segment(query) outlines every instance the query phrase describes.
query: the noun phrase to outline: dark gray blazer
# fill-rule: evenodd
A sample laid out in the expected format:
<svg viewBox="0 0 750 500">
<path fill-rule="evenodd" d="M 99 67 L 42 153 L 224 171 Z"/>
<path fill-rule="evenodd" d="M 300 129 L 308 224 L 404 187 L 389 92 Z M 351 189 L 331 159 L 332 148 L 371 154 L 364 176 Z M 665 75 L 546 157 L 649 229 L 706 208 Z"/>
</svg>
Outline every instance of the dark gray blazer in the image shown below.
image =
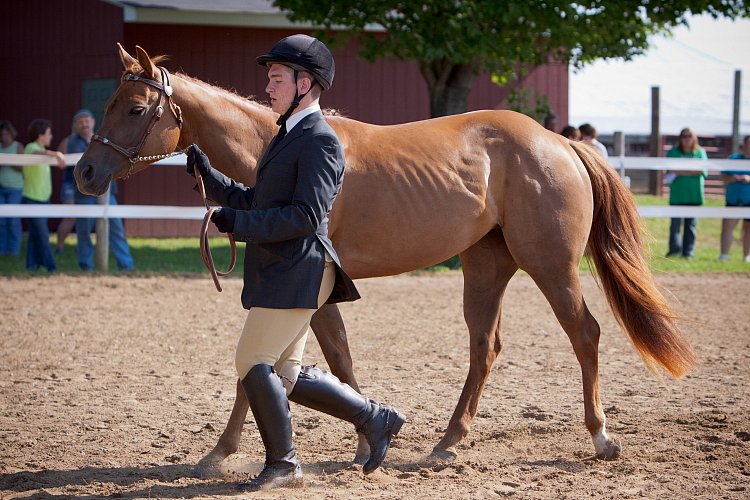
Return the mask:
<svg viewBox="0 0 750 500">
<path fill-rule="evenodd" d="M 277 144 L 270 148 L 259 162 L 255 187 L 248 187 L 235 182 L 214 169 L 204 180 L 207 196 L 222 206 L 237 209 L 234 230 L 234 239 L 246 242 L 242 303 L 245 308 L 258 307 L 285 309 L 290 308 L 317 309 L 317 300 L 325 264 L 325 250 L 329 253 L 336 264 L 336 281 L 328 303 L 357 300 L 360 296 L 352 281 L 341 268 L 339 259 L 328 236 L 328 216 L 342 183 L 345 165 L 342 149 L 334 132 L 319 111 L 305 117 Z"/>
</svg>

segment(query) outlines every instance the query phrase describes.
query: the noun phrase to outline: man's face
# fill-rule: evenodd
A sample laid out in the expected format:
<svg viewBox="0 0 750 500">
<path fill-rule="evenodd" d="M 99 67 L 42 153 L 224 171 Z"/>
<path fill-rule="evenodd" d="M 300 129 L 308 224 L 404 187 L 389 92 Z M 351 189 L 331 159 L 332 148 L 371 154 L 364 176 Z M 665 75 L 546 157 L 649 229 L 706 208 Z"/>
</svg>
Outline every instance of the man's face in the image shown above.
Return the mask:
<svg viewBox="0 0 750 500">
<path fill-rule="evenodd" d="M 269 81 L 265 90 L 270 98 L 272 110 L 279 114 L 285 113 L 296 96 L 297 86 L 294 81 L 294 73 L 292 69 L 283 65 L 274 63 L 269 68 L 268 75 Z"/>
<path fill-rule="evenodd" d="M 83 137 L 90 136 L 93 132 L 95 121 L 92 117 L 86 116 L 80 116 L 75 120 L 74 125 L 77 134 Z"/>
</svg>

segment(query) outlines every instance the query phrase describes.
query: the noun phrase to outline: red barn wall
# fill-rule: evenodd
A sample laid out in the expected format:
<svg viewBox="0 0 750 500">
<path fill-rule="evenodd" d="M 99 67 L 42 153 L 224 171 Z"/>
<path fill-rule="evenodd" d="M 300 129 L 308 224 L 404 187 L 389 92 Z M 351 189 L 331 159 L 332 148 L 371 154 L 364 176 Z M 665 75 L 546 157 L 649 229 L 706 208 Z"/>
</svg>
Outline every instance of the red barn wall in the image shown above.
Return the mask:
<svg viewBox="0 0 750 500">
<path fill-rule="evenodd" d="M 123 14 L 121 8 L 96 0 L 68 0 L 64 1 L 38 0 L 25 0 L 12 2 L 4 2 L 0 19 L 0 66 L 2 70 L 2 89 L 0 93 L 0 118 L 10 120 L 18 130 L 20 142 L 27 143 L 27 126 L 34 118 L 47 118 L 53 122 L 53 148 L 70 133 L 71 119 L 76 110 L 81 107 L 82 97 L 81 82 L 86 79 L 116 78 L 122 68 L 114 51 L 115 44 L 123 38 Z"/>
</svg>

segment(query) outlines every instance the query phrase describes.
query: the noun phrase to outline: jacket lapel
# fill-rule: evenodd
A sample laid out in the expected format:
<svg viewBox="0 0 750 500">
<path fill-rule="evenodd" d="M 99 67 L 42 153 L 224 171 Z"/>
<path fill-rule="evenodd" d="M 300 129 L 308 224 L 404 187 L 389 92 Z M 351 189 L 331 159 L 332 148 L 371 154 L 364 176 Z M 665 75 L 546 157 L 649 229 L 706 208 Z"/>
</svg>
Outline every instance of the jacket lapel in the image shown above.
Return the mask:
<svg viewBox="0 0 750 500">
<path fill-rule="evenodd" d="M 283 138 L 279 143 L 268 149 L 261 160 L 258 169 L 258 173 L 264 167 L 277 155 L 286 147 L 304 134 L 304 131 L 315 125 L 319 119 L 322 119 L 322 114 L 319 112 L 314 112 L 302 119 L 302 121 L 289 132 Z"/>
</svg>

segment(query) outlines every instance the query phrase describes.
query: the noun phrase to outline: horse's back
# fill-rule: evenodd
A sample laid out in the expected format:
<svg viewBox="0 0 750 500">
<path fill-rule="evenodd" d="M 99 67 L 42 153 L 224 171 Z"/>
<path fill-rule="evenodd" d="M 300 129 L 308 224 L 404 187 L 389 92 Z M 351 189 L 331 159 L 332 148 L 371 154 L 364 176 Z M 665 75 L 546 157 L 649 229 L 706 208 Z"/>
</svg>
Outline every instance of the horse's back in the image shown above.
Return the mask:
<svg viewBox="0 0 750 500">
<path fill-rule="evenodd" d="M 358 277 L 402 272 L 438 262 L 466 249 L 495 227 L 503 227 L 525 205 L 524 220 L 534 213 L 543 218 L 554 211 L 542 194 L 556 189 L 578 175 L 578 185 L 571 190 L 585 191 L 566 140 L 544 129 L 532 119 L 510 111 L 478 111 L 405 124 L 386 126 L 371 125 L 338 117 L 328 120 L 339 136 L 346 152 L 347 168 L 344 184 L 331 216 L 331 234 L 344 259 Z M 383 254 L 393 254 L 392 266 L 384 266 Z"/>
</svg>

